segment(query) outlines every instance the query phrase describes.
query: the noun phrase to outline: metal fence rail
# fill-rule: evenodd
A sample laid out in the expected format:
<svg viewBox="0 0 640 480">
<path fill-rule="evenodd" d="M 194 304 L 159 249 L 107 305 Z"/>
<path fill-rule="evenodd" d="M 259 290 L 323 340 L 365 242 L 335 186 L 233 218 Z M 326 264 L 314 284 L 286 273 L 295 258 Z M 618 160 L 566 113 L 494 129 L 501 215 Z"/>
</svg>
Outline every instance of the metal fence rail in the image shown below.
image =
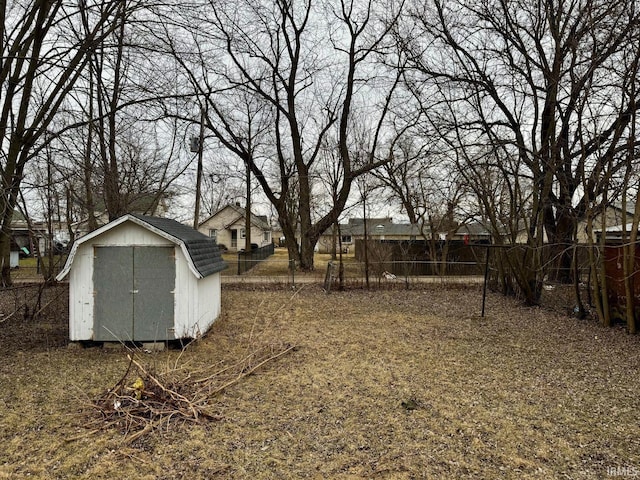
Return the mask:
<svg viewBox="0 0 640 480">
<path fill-rule="evenodd" d="M 343 263 L 342 278 L 340 278 L 338 261 L 317 263 L 313 271 L 304 271 L 294 268 L 292 262 L 270 258 L 250 260 L 239 256 L 239 261 L 236 265 L 232 260 L 226 260 L 230 268 L 223 273 L 223 283 L 273 283 L 293 285 L 300 283 L 315 283 L 323 285 L 328 289 L 337 288 L 341 281 L 343 286 L 359 288 L 368 284 L 372 287 L 387 285 L 407 286 L 420 283 L 456 283 L 481 283 L 484 276 L 485 263 L 467 262 L 431 262 L 425 261 L 369 262 L 367 270 L 365 262 L 351 261 Z"/>
<path fill-rule="evenodd" d="M 239 252 L 237 256 L 238 260 L 237 265 L 237 274 L 241 276 L 269 257 L 274 254 L 274 244 L 272 243 L 263 247 L 253 249 L 249 251 Z"/>
<path fill-rule="evenodd" d="M 413 284 L 436 283 L 444 284 L 479 283 L 484 276 L 485 266 L 484 262 L 389 261 L 380 262 L 370 261 L 367 268 L 364 262 L 349 259 L 343 263 L 342 280 L 339 274 L 339 264 L 338 260 L 316 262 L 315 270 L 305 271 L 297 269 L 294 262 L 274 254 L 274 246 L 270 245 L 247 252 L 239 252 L 233 257 L 225 258 L 229 268 L 222 272 L 222 282 L 227 283 L 273 283 L 291 285 L 306 283 L 315 283 L 323 285 L 330 281 L 330 289 L 338 288 L 341 280 L 345 287 L 359 288 L 369 284 L 372 288 L 395 285 L 407 287 Z M 22 267 L 12 270 L 12 278 L 19 283 L 40 282 L 44 280 L 42 267 Z M 54 275 L 58 273 L 64 264 L 61 260 L 55 269 Z M 327 279 L 327 267 L 330 262 L 333 266 Z"/>
</svg>

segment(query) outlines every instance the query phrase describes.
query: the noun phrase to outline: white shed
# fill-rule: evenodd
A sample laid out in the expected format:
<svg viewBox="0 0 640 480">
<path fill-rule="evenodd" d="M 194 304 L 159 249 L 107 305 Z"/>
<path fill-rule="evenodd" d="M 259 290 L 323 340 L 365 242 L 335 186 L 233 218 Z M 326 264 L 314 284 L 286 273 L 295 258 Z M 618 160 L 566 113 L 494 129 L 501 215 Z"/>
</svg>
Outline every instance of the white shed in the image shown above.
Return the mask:
<svg viewBox="0 0 640 480">
<path fill-rule="evenodd" d="M 214 241 L 193 229 L 171 219 L 128 214 L 80 238 L 74 242 L 65 266 L 56 279 L 61 280 L 69 275 L 69 328 L 71 341 L 136 341 L 141 342 L 162 341 L 196 337 L 207 331 L 220 314 L 221 304 L 221 285 L 220 272 L 227 267 Z"/>
</svg>

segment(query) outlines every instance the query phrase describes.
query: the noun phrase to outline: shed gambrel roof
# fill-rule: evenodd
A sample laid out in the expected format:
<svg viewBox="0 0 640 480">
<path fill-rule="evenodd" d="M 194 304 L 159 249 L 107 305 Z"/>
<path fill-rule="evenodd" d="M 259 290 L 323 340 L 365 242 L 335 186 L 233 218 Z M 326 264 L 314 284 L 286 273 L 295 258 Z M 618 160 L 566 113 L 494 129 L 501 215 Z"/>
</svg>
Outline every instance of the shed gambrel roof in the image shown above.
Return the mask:
<svg viewBox="0 0 640 480">
<path fill-rule="evenodd" d="M 61 281 L 68 273 L 79 245 L 123 223 L 130 221 L 147 229 L 174 243 L 182 248 L 191 270 L 199 278 L 203 278 L 226 269 L 228 265 L 224 261 L 216 244 L 212 239 L 188 226 L 171 219 L 134 214 L 127 214 L 80 238 L 74 243 L 64 268 L 56 278 Z"/>
<path fill-rule="evenodd" d="M 172 219 L 132 214 L 132 216 L 182 241 L 195 267 L 201 275 L 203 277 L 219 272 L 227 268 L 227 265 L 222 258 L 217 245 L 212 239 L 192 228 Z"/>
</svg>

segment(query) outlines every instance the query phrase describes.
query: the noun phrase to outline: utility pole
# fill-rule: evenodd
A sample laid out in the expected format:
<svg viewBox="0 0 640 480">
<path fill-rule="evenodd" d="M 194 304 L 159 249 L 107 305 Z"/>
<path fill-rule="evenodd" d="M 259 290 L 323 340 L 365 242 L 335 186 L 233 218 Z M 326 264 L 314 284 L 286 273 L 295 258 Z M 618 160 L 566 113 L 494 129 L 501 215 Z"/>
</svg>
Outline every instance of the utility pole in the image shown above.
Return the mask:
<svg viewBox="0 0 640 480">
<path fill-rule="evenodd" d="M 249 162 L 246 162 L 246 199 L 245 222 L 245 251 L 247 252 L 251 251 L 251 176 L 251 172 Z"/>
<path fill-rule="evenodd" d="M 50 282 L 53 277 L 54 249 L 53 218 L 53 193 L 52 186 L 53 182 L 52 173 L 52 160 L 53 162 L 50 146 L 50 141 L 48 141 L 45 150 L 46 154 L 47 170 L 47 223 L 48 245 L 47 258 L 48 262 L 44 270 L 45 281 Z M 45 133 L 45 139 L 47 136 Z M 40 256 L 38 260 L 40 261 Z"/>
<path fill-rule="evenodd" d="M 366 288 L 369 289 L 370 287 L 369 270 L 368 247 L 368 237 L 367 212 L 366 203 L 368 194 L 367 189 L 366 176 L 362 176 L 359 180 L 359 184 L 361 191 L 361 197 L 363 205 L 363 237 L 364 235 L 363 243 L 363 247 L 365 276 Z"/>
<path fill-rule="evenodd" d="M 363 246 L 365 269 L 365 277 L 367 291 L 370 287 L 369 272 L 368 247 L 368 238 L 367 217 L 366 202 L 367 198 L 366 191 L 366 185 L 363 180 L 363 190 L 362 194 L 363 206 L 363 223 L 363 233 L 364 237 Z"/>
<path fill-rule="evenodd" d="M 201 194 L 201 188 L 203 168 L 203 151 L 204 129 L 204 107 L 201 107 L 200 130 L 199 136 L 196 144 L 196 137 L 192 137 L 191 142 L 191 152 L 197 152 L 198 154 L 196 189 L 194 216 L 194 221 L 193 228 L 197 230 L 199 225 Z"/>
</svg>

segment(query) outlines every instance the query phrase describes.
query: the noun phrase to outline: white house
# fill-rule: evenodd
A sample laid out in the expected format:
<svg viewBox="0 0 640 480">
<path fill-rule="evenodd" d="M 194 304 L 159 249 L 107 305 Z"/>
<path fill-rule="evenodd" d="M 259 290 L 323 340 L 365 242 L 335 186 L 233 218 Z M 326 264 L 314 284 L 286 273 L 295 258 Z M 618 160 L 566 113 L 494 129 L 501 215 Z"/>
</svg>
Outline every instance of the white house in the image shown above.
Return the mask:
<svg viewBox="0 0 640 480">
<path fill-rule="evenodd" d="M 221 304 L 221 285 L 220 272 L 226 268 L 215 242 L 192 228 L 170 219 L 132 214 L 127 214 L 80 238 L 74 242 L 65 266 L 56 279 L 61 280 L 69 275 L 70 290 L 69 299 L 69 328 L 71 341 L 131 341 L 148 342 L 197 337 L 207 331 L 220 314 Z"/>
<path fill-rule="evenodd" d="M 246 230 L 246 211 L 243 207 L 237 205 L 227 205 L 199 224 L 198 230 L 216 241 L 221 246 L 231 251 L 238 251 L 245 248 Z M 266 216 L 253 215 L 253 212 L 250 216 L 251 232 L 251 243 L 261 247 L 268 245 L 272 242 L 272 230 Z"/>
</svg>

